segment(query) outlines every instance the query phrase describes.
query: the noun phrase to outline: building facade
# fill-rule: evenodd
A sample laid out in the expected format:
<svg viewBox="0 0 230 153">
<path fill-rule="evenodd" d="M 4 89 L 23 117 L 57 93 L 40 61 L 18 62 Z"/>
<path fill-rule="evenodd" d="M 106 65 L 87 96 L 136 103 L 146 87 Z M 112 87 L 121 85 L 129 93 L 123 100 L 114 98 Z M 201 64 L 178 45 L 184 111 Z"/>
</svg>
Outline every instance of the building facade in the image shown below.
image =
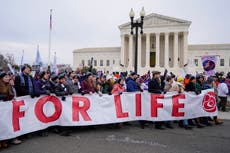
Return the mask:
<svg viewBox="0 0 230 153">
<path fill-rule="evenodd" d="M 218 56 L 217 71 L 222 71 L 226 72 L 230 71 L 230 44 L 221 44 L 199 45 L 188 45 L 188 40 L 189 28 L 192 22 L 184 20 L 161 15 L 152 13 L 152 14 L 145 16 L 143 28 L 144 33 L 138 36 L 138 58 L 137 62 L 139 74 L 143 74 L 150 70 L 158 70 L 163 71 L 167 69 L 172 72 L 178 74 L 183 69 L 185 64 L 188 65 L 186 69 L 187 73 L 202 72 L 201 56 L 206 55 L 214 55 Z M 78 49 L 73 51 L 74 60 L 74 68 L 85 65 L 88 65 L 92 56 L 94 60 L 93 64 L 98 70 L 107 71 L 134 71 L 134 64 L 135 36 L 130 34 L 130 21 L 129 23 L 123 24 L 119 26 L 121 39 L 121 47 L 106 48 L 94 48 Z"/>
</svg>

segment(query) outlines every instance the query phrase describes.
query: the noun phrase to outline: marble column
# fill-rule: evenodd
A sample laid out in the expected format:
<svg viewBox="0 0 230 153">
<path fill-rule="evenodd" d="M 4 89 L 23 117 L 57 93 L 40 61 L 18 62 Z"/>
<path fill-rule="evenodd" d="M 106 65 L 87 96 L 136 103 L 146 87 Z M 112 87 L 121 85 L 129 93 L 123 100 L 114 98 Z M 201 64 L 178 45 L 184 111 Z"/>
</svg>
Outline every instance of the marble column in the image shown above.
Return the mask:
<svg viewBox="0 0 230 153">
<path fill-rule="evenodd" d="M 165 68 L 168 68 L 169 66 L 169 33 L 165 33 L 165 53 L 164 64 Z"/>
<path fill-rule="evenodd" d="M 174 68 L 178 68 L 179 67 L 178 60 L 179 56 L 178 58 L 178 32 L 174 32 L 174 52 L 173 56 L 174 62 L 173 66 Z"/>
<path fill-rule="evenodd" d="M 146 36 L 146 68 L 149 68 L 150 66 L 150 33 L 147 33 Z"/>
<path fill-rule="evenodd" d="M 121 35 L 121 54 L 120 52 L 121 63 L 119 63 L 125 66 L 125 35 Z"/>
<path fill-rule="evenodd" d="M 155 59 L 156 63 L 155 67 L 160 67 L 160 33 L 156 33 L 156 61 Z"/>
<path fill-rule="evenodd" d="M 134 58 L 133 53 L 134 53 L 133 50 L 133 35 L 130 34 L 129 37 L 129 63 L 128 64 L 130 69 L 132 69 L 134 67 L 133 62 L 133 56 Z"/>
<path fill-rule="evenodd" d="M 184 45 L 183 43 L 184 52 L 183 57 L 184 55 L 183 59 L 183 63 L 185 64 L 188 63 L 188 32 L 187 31 L 183 33 L 183 38 L 184 42 L 183 40 Z"/>
<path fill-rule="evenodd" d="M 141 61 L 142 63 L 141 59 L 142 55 L 141 56 L 142 46 L 142 35 L 138 35 L 138 56 L 137 65 L 137 69 L 141 68 Z"/>
</svg>

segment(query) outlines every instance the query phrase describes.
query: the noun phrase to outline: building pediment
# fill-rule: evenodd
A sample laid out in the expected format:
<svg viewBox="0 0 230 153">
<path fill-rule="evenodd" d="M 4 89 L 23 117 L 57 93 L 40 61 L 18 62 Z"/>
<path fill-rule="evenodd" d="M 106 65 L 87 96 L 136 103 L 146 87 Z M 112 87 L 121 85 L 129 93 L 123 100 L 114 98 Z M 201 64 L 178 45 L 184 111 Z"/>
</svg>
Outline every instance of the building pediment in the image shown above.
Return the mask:
<svg viewBox="0 0 230 153">
<path fill-rule="evenodd" d="M 174 26 L 185 25 L 190 26 L 191 22 L 192 21 L 189 21 L 181 19 L 171 17 L 157 14 L 153 13 L 151 14 L 150 14 L 146 16 L 145 15 L 144 22 L 144 28 L 152 27 L 156 27 L 160 26 L 158 27 L 167 26 Z M 125 29 L 130 28 L 130 22 L 123 24 L 119 26 L 119 29 Z M 140 20 L 139 18 L 138 20 Z"/>
</svg>

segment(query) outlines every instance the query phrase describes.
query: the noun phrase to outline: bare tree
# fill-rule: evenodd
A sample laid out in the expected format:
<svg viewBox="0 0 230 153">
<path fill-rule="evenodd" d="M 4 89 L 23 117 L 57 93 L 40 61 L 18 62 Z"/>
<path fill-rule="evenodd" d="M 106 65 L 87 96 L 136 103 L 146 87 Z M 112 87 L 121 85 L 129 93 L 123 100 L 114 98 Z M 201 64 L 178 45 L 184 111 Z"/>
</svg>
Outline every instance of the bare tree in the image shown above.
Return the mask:
<svg viewBox="0 0 230 153">
<path fill-rule="evenodd" d="M 6 54 L 4 57 L 4 55 L 0 53 L 0 67 L 2 68 L 7 67 L 7 65 L 8 63 L 12 65 L 15 65 L 15 62 L 13 54 Z"/>
<path fill-rule="evenodd" d="M 10 65 L 15 65 L 15 62 L 13 54 L 11 54 L 7 53 L 5 56 L 5 57 L 7 61 L 7 63 L 12 64 Z"/>
</svg>

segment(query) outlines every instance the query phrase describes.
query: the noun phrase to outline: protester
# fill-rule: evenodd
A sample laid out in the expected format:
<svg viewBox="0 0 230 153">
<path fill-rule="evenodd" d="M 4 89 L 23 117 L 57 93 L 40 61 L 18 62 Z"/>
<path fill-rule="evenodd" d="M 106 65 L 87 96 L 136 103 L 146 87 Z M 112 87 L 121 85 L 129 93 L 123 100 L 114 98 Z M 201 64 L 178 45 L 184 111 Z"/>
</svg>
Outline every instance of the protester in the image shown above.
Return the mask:
<svg viewBox="0 0 230 153">
<path fill-rule="evenodd" d="M 7 73 L 3 72 L 0 75 L 0 102 L 4 102 L 12 100 L 15 96 L 14 91 L 13 85 L 14 85 L 12 81 L 11 79 L 10 81 L 10 77 Z M 16 145 L 21 143 L 21 140 L 20 140 L 16 138 L 15 139 L 6 141 L 0 141 L 0 148 L 7 148 L 9 145 L 9 143 L 15 144 Z"/>
<path fill-rule="evenodd" d="M 153 71 L 152 74 L 152 80 L 149 82 L 148 87 L 148 91 L 151 93 L 159 94 L 163 94 L 163 92 L 161 84 L 161 79 L 160 81 L 161 75 L 160 76 L 161 72 L 157 71 Z M 155 128 L 158 129 L 163 130 L 164 128 L 162 126 L 163 122 L 155 122 Z"/>
<path fill-rule="evenodd" d="M 193 76 L 191 76 L 189 80 L 189 82 L 185 87 L 185 91 L 190 92 L 195 92 L 197 95 L 201 93 L 201 88 L 196 89 L 198 88 L 196 88 L 198 85 L 196 81 L 196 78 Z M 194 118 L 196 124 L 194 124 L 192 120 L 194 119 L 190 119 L 189 120 L 189 125 L 193 126 L 197 126 L 197 128 L 203 128 L 204 126 L 200 124 L 199 120 L 197 117 L 195 120 Z"/>
<path fill-rule="evenodd" d="M 107 94 L 111 95 L 111 92 L 113 88 L 113 79 L 111 75 L 107 75 L 106 81 L 102 82 L 101 87 L 102 87 L 101 91 L 103 94 Z"/>
<path fill-rule="evenodd" d="M 66 97 L 69 93 L 69 92 L 65 84 L 66 81 L 65 74 L 60 74 L 59 77 L 59 82 L 56 87 L 55 89 L 55 93 L 57 96 L 61 96 L 61 99 L 63 102 L 66 101 Z M 69 127 L 62 127 L 64 126 L 61 127 L 57 130 L 56 131 L 60 132 L 60 135 L 63 136 L 70 136 L 70 131 Z"/>
<path fill-rule="evenodd" d="M 65 84 L 70 94 L 74 94 L 78 93 L 80 88 L 79 87 L 78 82 L 79 84 L 79 79 L 73 71 L 72 70 L 69 74 L 69 77 L 66 78 L 66 80 Z"/>
<path fill-rule="evenodd" d="M 34 80 L 31 75 L 30 77 L 31 67 L 29 65 L 26 65 L 22 66 L 21 70 L 22 74 L 21 72 L 20 74 L 16 76 L 15 81 L 15 87 L 17 94 L 17 96 L 21 96 L 30 95 L 33 99 L 36 96 L 40 96 L 36 94 L 35 95 L 34 86 Z"/>
<path fill-rule="evenodd" d="M 121 94 L 125 91 L 124 84 L 125 80 L 123 78 L 119 78 L 114 85 L 112 90 L 111 93 L 114 94 Z"/>
<path fill-rule="evenodd" d="M 212 77 L 208 77 L 208 78 L 204 85 L 204 90 L 209 89 L 214 89 L 214 92 L 216 92 L 216 88 L 215 90 L 216 86 L 215 85 L 214 78 Z M 216 125 L 220 125 L 224 123 L 218 119 L 217 116 L 214 116 L 214 121 Z M 209 121 L 208 123 L 208 118 L 204 118 L 204 124 L 206 125 L 210 125 Z"/>
<path fill-rule="evenodd" d="M 133 71 L 130 75 L 130 77 L 128 77 L 126 81 L 127 87 L 127 92 L 133 92 L 140 91 L 140 88 L 137 83 L 136 80 L 138 77 L 138 75 L 134 72 Z"/>
<path fill-rule="evenodd" d="M 35 80 L 35 93 L 39 95 L 50 95 L 51 93 L 51 89 L 52 91 L 51 86 L 49 80 L 49 74 L 47 72 L 43 71 L 42 70 L 39 74 L 39 78 L 36 82 Z"/>
<path fill-rule="evenodd" d="M 53 74 L 51 77 L 49 83 L 50 81 L 51 93 L 55 93 L 55 89 L 59 82 L 59 79 L 57 75 Z"/>
<path fill-rule="evenodd" d="M 227 84 L 225 82 L 225 78 L 221 78 L 220 81 L 220 82 L 217 89 L 218 89 L 218 97 L 220 98 L 220 102 L 218 107 L 219 109 L 220 110 L 224 112 L 226 111 L 226 107 L 228 92 L 229 92 L 228 89 Z"/>
<path fill-rule="evenodd" d="M 90 94 L 97 93 L 98 89 L 97 91 L 96 84 L 96 79 L 95 81 L 92 73 L 89 73 L 86 75 L 86 79 L 84 81 L 83 80 L 81 84 L 82 90 L 82 94 Z"/>
</svg>

